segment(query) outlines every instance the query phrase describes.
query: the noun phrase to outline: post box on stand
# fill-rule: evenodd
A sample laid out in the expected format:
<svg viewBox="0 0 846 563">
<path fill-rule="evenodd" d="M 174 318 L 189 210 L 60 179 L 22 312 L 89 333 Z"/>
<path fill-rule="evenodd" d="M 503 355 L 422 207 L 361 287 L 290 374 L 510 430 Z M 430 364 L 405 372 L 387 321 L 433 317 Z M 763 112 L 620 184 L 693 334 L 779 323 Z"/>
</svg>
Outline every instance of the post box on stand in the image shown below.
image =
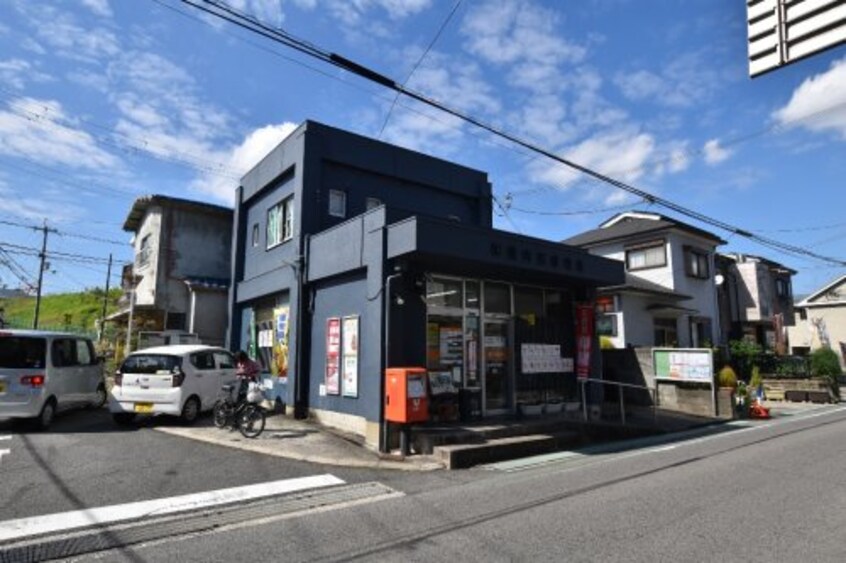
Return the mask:
<svg viewBox="0 0 846 563">
<path fill-rule="evenodd" d="M 388 368 L 385 375 L 386 379 L 385 414 L 386 420 L 393 423 L 406 424 L 414 422 L 423 422 L 428 420 L 428 408 L 427 375 L 425 368 L 415 367 L 404 367 L 402 368 Z"/>
</svg>

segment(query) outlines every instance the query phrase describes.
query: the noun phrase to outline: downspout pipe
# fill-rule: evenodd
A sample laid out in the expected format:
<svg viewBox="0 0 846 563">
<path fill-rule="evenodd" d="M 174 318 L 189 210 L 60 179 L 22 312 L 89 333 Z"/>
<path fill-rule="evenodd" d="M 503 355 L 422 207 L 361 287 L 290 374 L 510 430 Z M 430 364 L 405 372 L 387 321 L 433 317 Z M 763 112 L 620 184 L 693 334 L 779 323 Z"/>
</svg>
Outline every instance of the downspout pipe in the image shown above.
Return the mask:
<svg viewBox="0 0 846 563">
<path fill-rule="evenodd" d="M 296 328 L 297 340 L 294 385 L 294 418 L 299 419 L 305 419 L 308 415 L 308 385 L 304 385 L 304 375 L 302 371 L 304 363 L 302 359 L 305 349 L 304 345 L 305 339 L 303 332 L 305 311 L 303 294 L 305 289 L 304 274 L 307 262 L 310 244 L 310 235 L 306 235 L 302 253 L 293 266 L 297 277 L 297 303 Z"/>
<path fill-rule="evenodd" d="M 380 397 L 380 418 L 382 425 L 380 436 L 379 450 L 383 453 L 388 453 L 388 423 L 385 412 L 385 399 L 386 387 L 385 374 L 389 366 L 390 334 L 390 318 L 391 308 L 392 286 L 393 280 L 402 276 L 402 272 L 397 272 L 386 277 L 384 289 L 384 342 L 383 347 L 384 355 L 380 386 L 381 390 Z"/>
</svg>

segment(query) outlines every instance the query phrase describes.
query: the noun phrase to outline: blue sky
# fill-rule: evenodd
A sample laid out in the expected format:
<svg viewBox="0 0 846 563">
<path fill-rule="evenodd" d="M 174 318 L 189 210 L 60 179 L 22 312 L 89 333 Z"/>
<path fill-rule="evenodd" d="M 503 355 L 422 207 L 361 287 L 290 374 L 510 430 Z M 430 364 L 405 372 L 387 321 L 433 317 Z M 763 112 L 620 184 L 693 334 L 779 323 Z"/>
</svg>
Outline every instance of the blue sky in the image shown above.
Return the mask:
<svg viewBox="0 0 846 563">
<path fill-rule="evenodd" d="M 416 65 L 457 2 L 453 0 L 231 0 L 231 5 L 317 45 L 360 62 L 402 82 L 409 78 L 407 86 L 602 172 L 726 222 L 829 256 L 846 259 L 846 191 L 839 187 L 846 176 L 846 48 L 841 47 L 750 81 L 746 67 L 745 3 L 741 0 L 586 0 L 575 2 L 528 0 L 463 0 L 429 53 Z M 122 262 L 132 255 L 121 225 L 135 196 L 158 193 L 229 204 L 239 176 L 304 119 L 313 119 L 488 171 L 497 199 L 509 210 L 494 217 L 497 227 L 557 241 L 594 227 L 622 208 L 668 213 L 485 134 L 466 124 L 402 98 L 389 113 L 394 96 L 384 89 L 208 17 L 175 0 L 4 0 L 0 5 L 0 222 L 0 240 L 34 280 L 38 265 L 27 249 L 40 245 L 40 233 L 7 223 L 36 224 L 45 219 L 63 234 L 51 234 L 49 251 L 105 258 L 111 252 Z M 729 241 L 721 250 L 763 255 L 798 270 L 793 292 L 806 294 L 845 272 L 843 268 L 789 256 L 706 227 Z M 104 283 L 105 264 L 56 258 L 45 278 L 46 292 L 73 290 Z M 0 285 L 18 286 L 18 278 L 0 264 Z"/>
</svg>

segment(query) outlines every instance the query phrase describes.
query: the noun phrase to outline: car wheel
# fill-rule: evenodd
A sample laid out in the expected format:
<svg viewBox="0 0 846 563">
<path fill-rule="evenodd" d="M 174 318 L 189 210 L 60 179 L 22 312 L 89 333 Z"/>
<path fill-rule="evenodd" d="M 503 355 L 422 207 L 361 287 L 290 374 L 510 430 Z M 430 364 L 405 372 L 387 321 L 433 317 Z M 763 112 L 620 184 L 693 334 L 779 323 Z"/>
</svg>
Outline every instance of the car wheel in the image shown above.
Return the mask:
<svg viewBox="0 0 846 563">
<path fill-rule="evenodd" d="M 134 422 L 135 418 L 135 413 L 113 413 L 112 417 L 115 423 L 120 426 L 129 426 Z"/>
<path fill-rule="evenodd" d="M 55 416 L 55 409 L 56 409 L 54 400 L 52 398 L 45 402 L 39 415 L 35 420 L 37 428 L 40 430 L 46 430 L 52 423 Z"/>
<path fill-rule="evenodd" d="M 181 414 L 181 420 L 186 424 L 193 424 L 199 416 L 200 408 L 199 400 L 195 396 L 191 396 L 184 404 Z"/>
<path fill-rule="evenodd" d="M 105 387 L 101 385 L 97 387 L 95 399 L 91 404 L 90 408 L 95 410 L 103 407 L 106 402 L 107 398 Z"/>
</svg>

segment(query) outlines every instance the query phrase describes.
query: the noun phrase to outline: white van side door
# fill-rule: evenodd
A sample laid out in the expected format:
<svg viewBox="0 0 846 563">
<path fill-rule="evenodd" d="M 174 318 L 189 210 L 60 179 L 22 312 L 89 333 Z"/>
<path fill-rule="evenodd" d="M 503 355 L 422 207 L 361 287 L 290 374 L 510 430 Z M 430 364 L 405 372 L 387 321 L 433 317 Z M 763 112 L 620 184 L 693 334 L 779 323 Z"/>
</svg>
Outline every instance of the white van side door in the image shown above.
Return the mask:
<svg viewBox="0 0 846 563">
<path fill-rule="evenodd" d="M 94 400 L 97 388 L 102 377 L 102 368 L 94 352 L 94 347 L 90 340 L 84 338 L 76 339 L 76 356 L 78 367 L 76 382 L 78 396 L 80 401 L 86 402 L 90 402 Z"/>
<path fill-rule="evenodd" d="M 66 408 L 78 401 L 78 395 L 76 383 L 77 378 L 76 349 L 75 339 L 68 337 L 57 337 L 52 340 L 50 347 L 50 367 L 47 373 L 46 385 L 48 394 L 55 396 L 60 409 Z"/>
</svg>

